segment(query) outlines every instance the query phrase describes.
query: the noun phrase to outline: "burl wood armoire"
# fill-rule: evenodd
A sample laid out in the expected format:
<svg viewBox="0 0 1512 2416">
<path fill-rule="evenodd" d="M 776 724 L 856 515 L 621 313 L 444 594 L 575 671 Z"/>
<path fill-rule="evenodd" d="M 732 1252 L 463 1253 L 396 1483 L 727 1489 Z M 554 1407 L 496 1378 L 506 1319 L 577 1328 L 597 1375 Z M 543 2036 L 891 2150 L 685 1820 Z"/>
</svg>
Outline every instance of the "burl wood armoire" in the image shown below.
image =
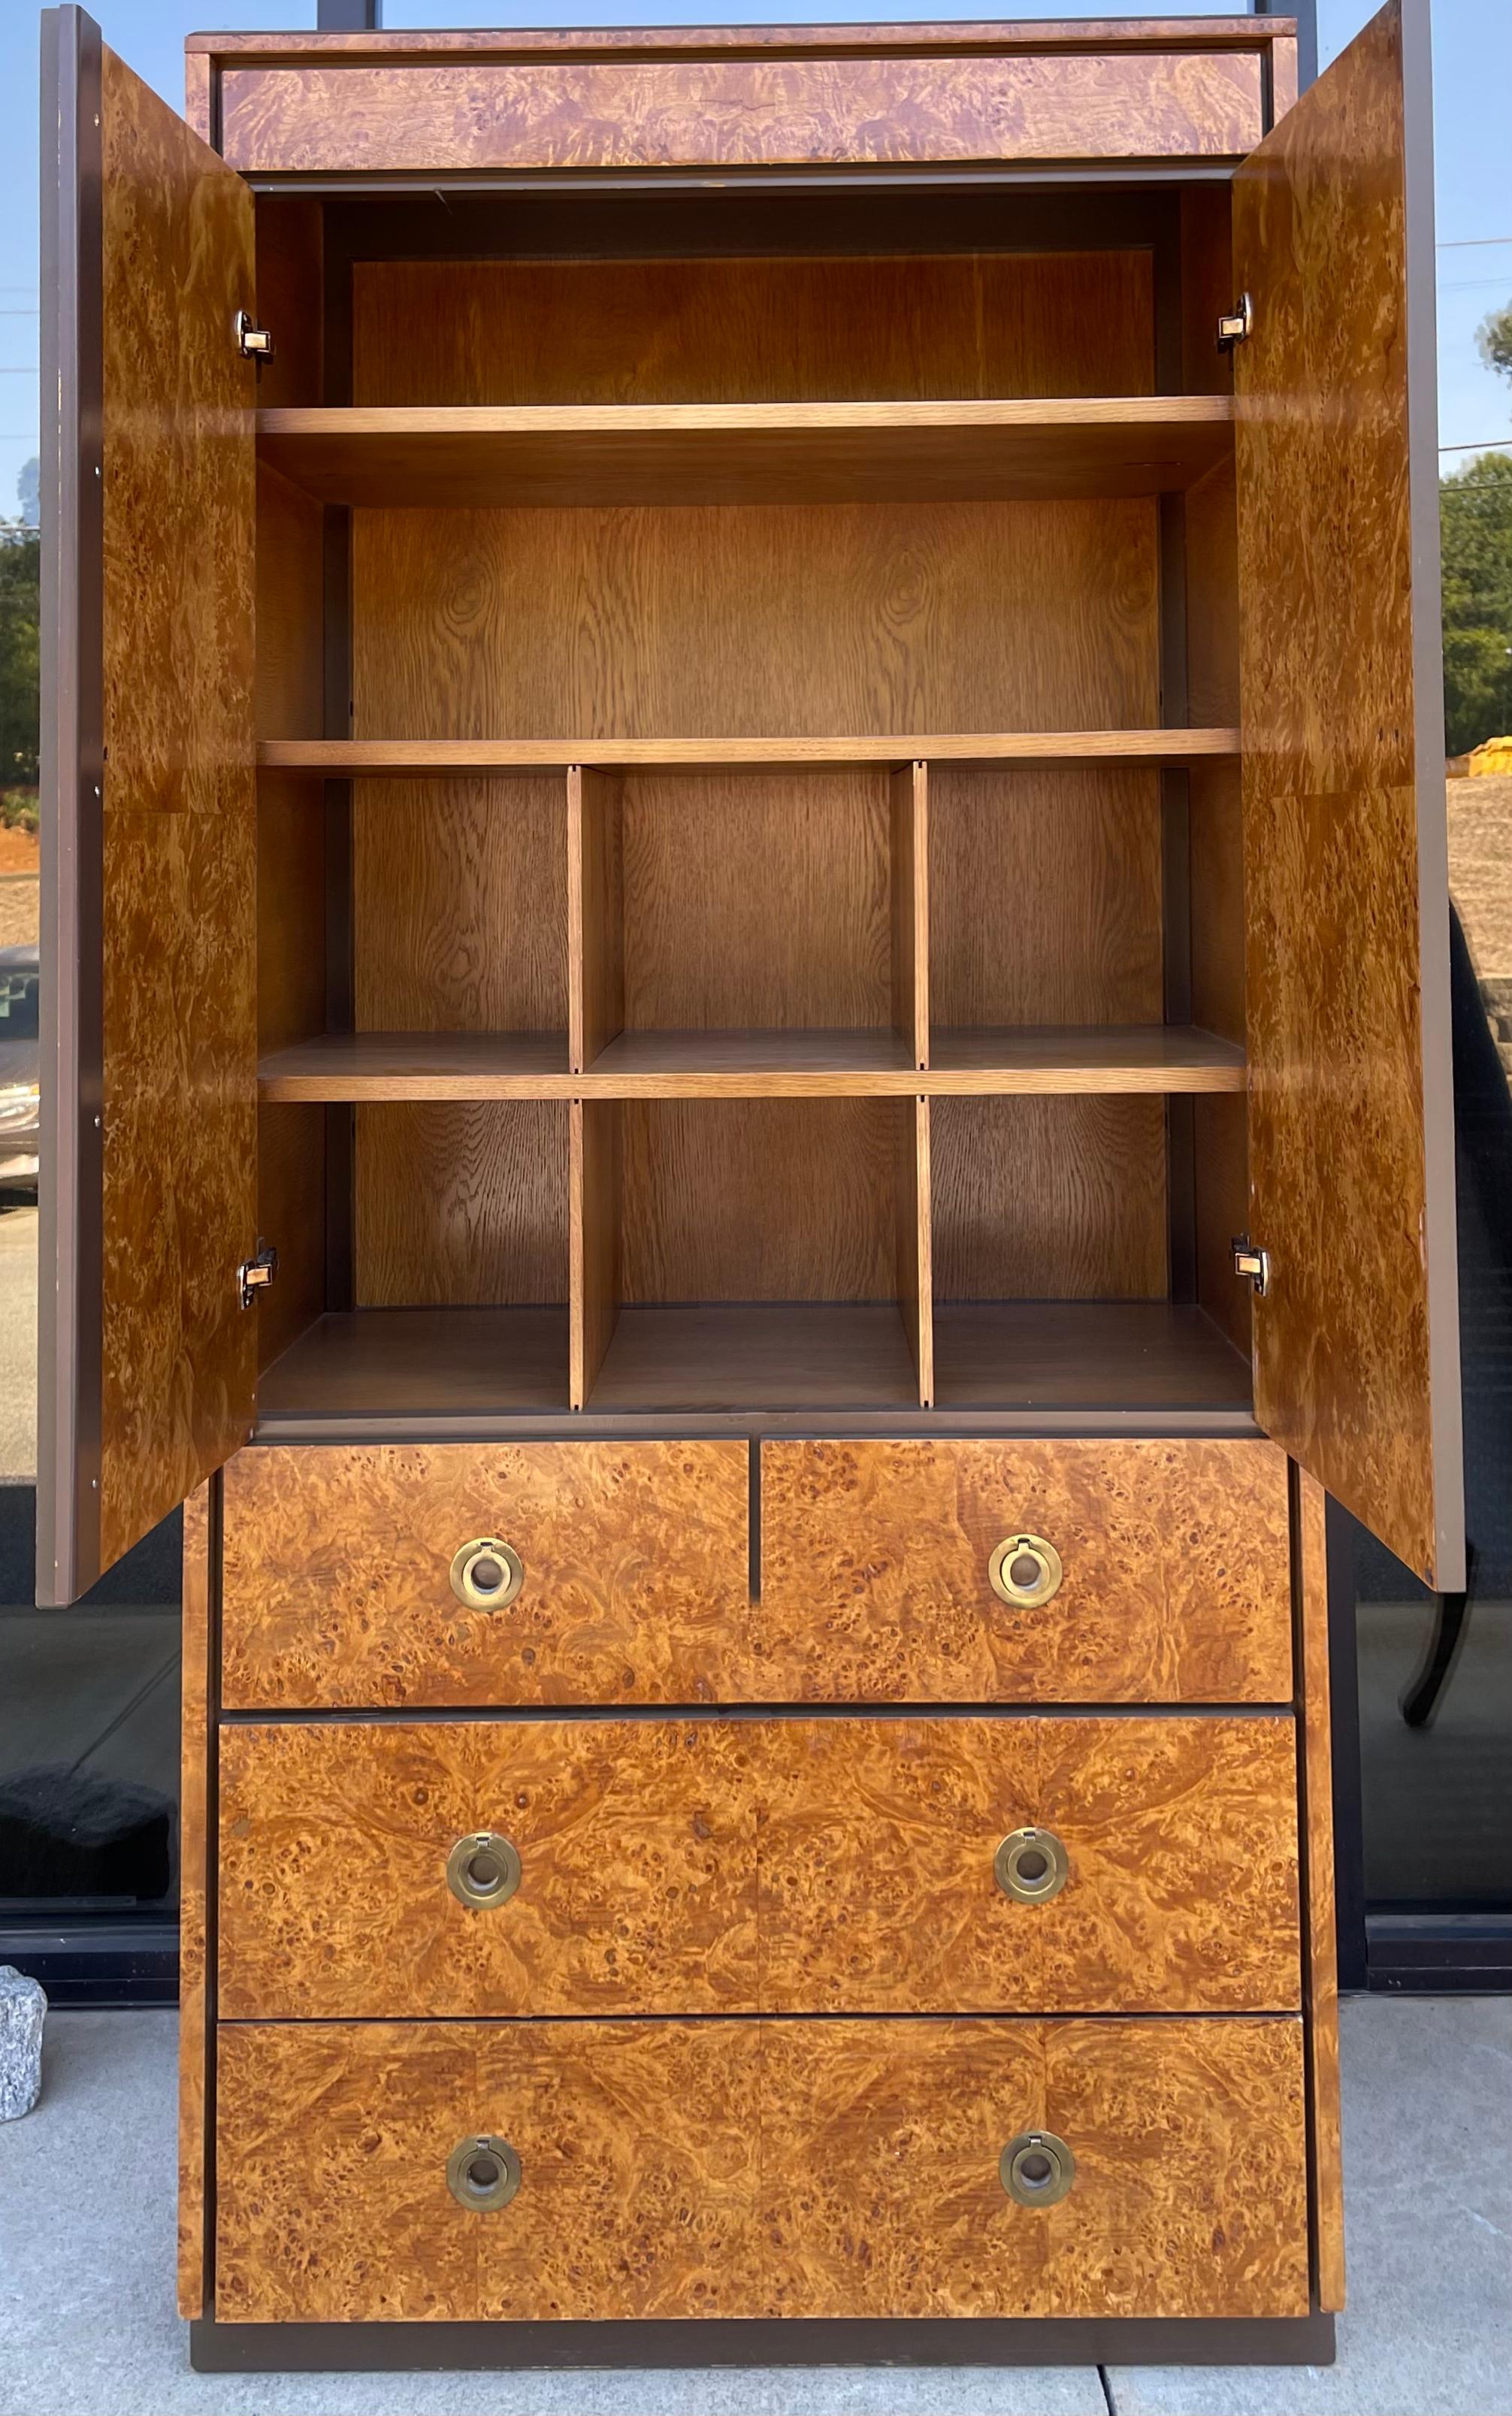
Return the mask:
<svg viewBox="0 0 1512 2416">
<path fill-rule="evenodd" d="M 201 2364 L 1328 2357 L 1341 2290 L 1323 1524 L 1332 1494 L 1434 1587 L 1461 1583 L 1426 8 L 1395 0 L 1300 98 L 1290 21 L 194 38 L 181 120 L 68 8 L 47 15 L 47 1018 L 51 1036 L 40 1595 L 61 1604 L 185 1502 L 181 2295 Z"/>
</svg>

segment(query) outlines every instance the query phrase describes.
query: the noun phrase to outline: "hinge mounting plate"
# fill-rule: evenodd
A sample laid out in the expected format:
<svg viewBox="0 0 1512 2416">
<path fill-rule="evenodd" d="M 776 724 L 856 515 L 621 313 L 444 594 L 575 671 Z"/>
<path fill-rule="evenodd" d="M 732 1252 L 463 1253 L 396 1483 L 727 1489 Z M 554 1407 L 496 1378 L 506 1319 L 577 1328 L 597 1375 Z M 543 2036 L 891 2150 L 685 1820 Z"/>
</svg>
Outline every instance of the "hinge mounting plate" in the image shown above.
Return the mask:
<svg viewBox="0 0 1512 2416">
<path fill-rule="evenodd" d="M 1234 310 L 1220 314 L 1217 324 L 1217 342 L 1219 351 L 1230 351 L 1248 340 L 1253 331 L 1254 310 L 1252 296 L 1247 291 L 1241 294 Z"/>
<path fill-rule="evenodd" d="M 244 309 L 238 309 L 233 317 L 234 336 L 237 351 L 244 357 L 261 361 L 271 360 L 276 353 L 270 330 L 256 324 L 249 313 Z"/>
<path fill-rule="evenodd" d="M 1268 1291 L 1270 1276 L 1270 1261 L 1267 1250 L 1253 1247 L 1247 1233 L 1234 1238 L 1231 1246 L 1235 1275 L 1249 1280 L 1256 1295 L 1264 1296 Z"/>
<path fill-rule="evenodd" d="M 237 1281 L 239 1303 L 244 1310 L 252 1307 L 259 1292 L 269 1288 L 277 1276 L 278 1254 L 276 1248 L 260 1241 L 256 1254 L 237 1267 Z"/>
</svg>

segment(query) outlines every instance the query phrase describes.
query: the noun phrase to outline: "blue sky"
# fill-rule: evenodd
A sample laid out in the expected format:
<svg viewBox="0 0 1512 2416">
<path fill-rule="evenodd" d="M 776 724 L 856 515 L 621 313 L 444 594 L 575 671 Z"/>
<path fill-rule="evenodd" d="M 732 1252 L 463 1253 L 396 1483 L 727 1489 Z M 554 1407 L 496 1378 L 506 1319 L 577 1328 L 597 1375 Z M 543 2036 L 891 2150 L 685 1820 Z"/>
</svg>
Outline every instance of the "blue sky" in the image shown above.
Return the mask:
<svg viewBox="0 0 1512 2416">
<path fill-rule="evenodd" d="M 1486 312 L 1512 298 L 1512 147 L 1505 111 L 1512 85 L 1512 7 L 1507 0 L 1433 0 L 1439 260 L 1440 432 L 1444 445 L 1512 443 L 1512 385 L 1492 376 L 1478 360 L 1474 332 Z M 0 0 L 0 82 L 11 95 L 11 135 L 0 163 L 0 517 L 12 513 L 20 466 L 37 450 L 38 268 L 37 131 L 38 13 L 26 0 Z M 189 30 L 310 26 L 315 22 L 312 0 L 234 0 L 219 8 L 190 0 L 97 0 L 97 12 L 110 45 L 177 107 L 183 99 L 182 41 Z M 878 17 L 877 0 L 833 0 L 833 6 L 725 7 L 584 0 L 565 6 L 469 7 L 466 0 L 386 0 L 386 25 L 828 22 Z M 1207 13 L 1219 0 L 1024 0 L 1022 16 Z M 1325 66 L 1372 12 L 1374 0 L 1320 0 L 1320 51 Z M 898 1 L 897 14 L 919 20 L 976 14 L 963 0 L 938 8 Z"/>
</svg>

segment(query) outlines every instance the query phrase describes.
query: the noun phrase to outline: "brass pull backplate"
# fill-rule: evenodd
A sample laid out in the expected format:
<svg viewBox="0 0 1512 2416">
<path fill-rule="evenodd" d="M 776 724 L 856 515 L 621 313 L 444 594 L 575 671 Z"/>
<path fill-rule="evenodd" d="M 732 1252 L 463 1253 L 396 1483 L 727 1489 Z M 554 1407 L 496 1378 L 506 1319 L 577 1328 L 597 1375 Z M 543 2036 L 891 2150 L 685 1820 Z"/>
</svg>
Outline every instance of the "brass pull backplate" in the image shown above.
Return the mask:
<svg viewBox="0 0 1512 2416">
<path fill-rule="evenodd" d="M 1069 1863 L 1066 1846 L 1053 1833 L 1038 1827 L 1025 1827 L 1009 1834 L 1000 1843 L 994 1858 L 994 1875 L 1004 1893 L 1018 1901 L 1037 1904 L 1049 1901 L 1064 1888 L 1069 1876 Z"/>
<path fill-rule="evenodd" d="M 483 1831 L 460 1837 L 449 1851 L 446 1867 L 448 1887 L 459 1901 L 472 1909 L 489 1909 L 507 1902 L 521 1886 L 522 1860 L 512 1841 L 496 1833 Z"/>
<path fill-rule="evenodd" d="M 470 2211 L 488 2212 L 497 2211 L 509 2203 L 520 2189 L 522 2175 L 519 2156 L 507 2141 L 488 2136 L 462 2139 L 452 2151 L 446 2165 L 446 2184 L 457 2202 Z"/>
<path fill-rule="evenodd" d="M 998 2170 L 1004 2190 L 1018 2203 L 1029 2207 L 1048 2207 L 1065 2198 L 1072 2186 L 1076 2170 L 1075 2157 L 1067 2144 L 1054 2134 L 1034 2131 L 1019 2135 L 1003 2148 Z"/>
<path fill-rule="evenodd" d="M 989 1565 L 990 1583 L 1000 1598 L 1014 1607 L 1030 1608 L 1048 1602 L 1058 1591 L 1063 1579 L 1063 1563 L 1054 1546 L 1043 1538 L 1026 1533 L 1006 1537 L 992 1552 Z"/>
<path fill-rule="evenodd" d="M 477 1537 L 459 1548 L 450 1563 L 450 1583 L 455 1595 L 466 1608 L 491 1609 L 506 1607 L 515 1599 L 522 1585 L 524 1574 L 522 1562 L 513 1548 L 496 1537 Z"/>
</svg>

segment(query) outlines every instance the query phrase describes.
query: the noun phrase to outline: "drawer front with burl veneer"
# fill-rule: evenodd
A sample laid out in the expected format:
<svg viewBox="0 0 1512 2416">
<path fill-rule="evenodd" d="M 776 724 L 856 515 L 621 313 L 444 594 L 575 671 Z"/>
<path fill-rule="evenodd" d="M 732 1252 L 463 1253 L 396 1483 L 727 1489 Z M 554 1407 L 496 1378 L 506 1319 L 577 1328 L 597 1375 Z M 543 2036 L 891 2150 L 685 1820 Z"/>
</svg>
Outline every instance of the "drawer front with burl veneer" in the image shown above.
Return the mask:
<svg viewBox="0 0 1512 2416">
<path fill-rule="evenodd" d="M 911 2020 L 228 2025 L 219 2033 L 215 2313 L 223 2321 L 979 2316 L 1289 2317 L 1308 2311 L 1308 2285 L 1301 2023 L 1284 2020 Z"/>
<path fill-rule="evenodd" d="M 749 1669 L 748 1452 L 742 1442 L 249 1447 L 225 1470 L 221 1699 L 235 1709 L 406 1708 L 701 1701 L 740 1696 Z"/>
<path fill-rule="evenodd" d="M 1288 1482 L 1286 1456 L 1265 1442 L 1019 1440 L 765 1441 L 761 1449 L 761 1604 L 757 1638 L 767 1698 L 845 1700 L 1200 1703 L 1289 1702 L 1293 1690 Z"/>
</svg>

